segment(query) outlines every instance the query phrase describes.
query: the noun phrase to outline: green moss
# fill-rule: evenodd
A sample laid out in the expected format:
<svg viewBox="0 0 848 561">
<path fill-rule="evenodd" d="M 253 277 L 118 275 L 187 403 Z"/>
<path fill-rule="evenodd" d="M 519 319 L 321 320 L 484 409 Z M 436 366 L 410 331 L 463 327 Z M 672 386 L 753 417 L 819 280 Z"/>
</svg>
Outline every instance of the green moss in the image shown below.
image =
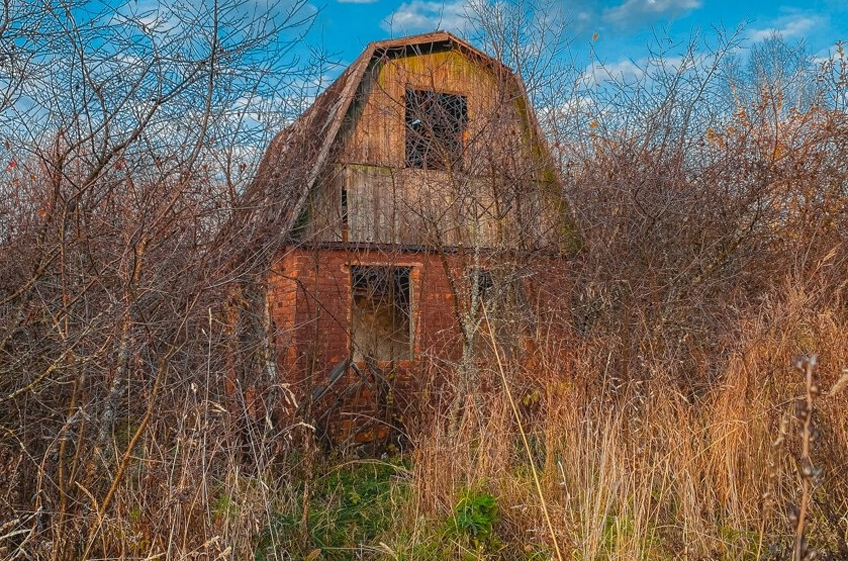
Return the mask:
<svg viewBox="0 0 848 561">
<path fill-rule="evenodd" d="M 583 241 L 575 223 L 571 217 L 570 209 L 563 202 L 563 206 L 559 213 L 559 232 L 560 252 L 567 254 L 575 254 L 579 252 L 583 249 Z"/>
<path fill-rule="evenodd" d="M 307 227 L 312 220 L 313 213 L 312 210 L 312 201 L 310 200 L 304 207 L 294 224 L 288 237 L 293 241 L 301 241 L 304 235 Z"/>
<path fill-rule="evenodd" d="M 573 254 L 579 252 L 583 247 L 583 243 L 569 206 L 562 196 L 562 185 L 561 180 L 556 170 L 550 162 L 545 146 L 536 136 L 534 129 L 534 120 L 532 116 L 528 101 L 525 95 L 515 95 L 514 100 L 514 105 L 523 129 L 523 139 L 531 149 L 531 154 L 541 168 L 541 179 L 539 188 L 545 205 L 549 205 L 554 211 L 558 227 L 557 240 L 560 251 L 566 254 Z"/>
<path fill-rule="evenodd" d="M 719 526 L 718 531 L 719 537 L 722 545 L 723 553 L 722 558 L 744 561 L 753 561 L 758 558 L 761 551 L 760 535 L 758 531 L 732 528 L 728 526 Z"/>
<path fill-rule="evenodd" d="M 572 215 L 571 209 L 561 194 L 562 186 L 553 170 L 545 167 L 544 174 L 545 179 L 539 185 L 540 194 L 544 205 L 551 210 L 556 219 L 557 237 L 556 241 L 560 251 L 565 254 L 575 254 L 583 249 L 583 241 Z"/>
</svg>

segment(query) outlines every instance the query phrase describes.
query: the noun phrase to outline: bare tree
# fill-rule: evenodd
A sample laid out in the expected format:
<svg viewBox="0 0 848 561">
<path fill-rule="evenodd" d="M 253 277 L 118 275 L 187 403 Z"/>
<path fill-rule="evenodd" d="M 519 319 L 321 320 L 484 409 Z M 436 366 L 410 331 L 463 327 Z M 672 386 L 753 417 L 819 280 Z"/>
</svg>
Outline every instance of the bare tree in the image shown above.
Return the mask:
<svg viewBox="0 0 848 561">
<path fill-rule="evenodd" d="M 135 493 L 145 492 L 136 472 L 139 461 L 152 462 L 168 482 L 167 494 L 184 492 L 204 504 L 214 500 L 206 476 L 225 466 L 228 450 L 209 438 L 212 425 L 224 430 L 223 358 L 228 335 L 221 326 L 228 284 L 234 280 L 232 269 L 224 268 L 233 245 L 214 236 L 229 216 L 254 167 L 258 147 L 300 101 L 287 98 L 307 76 L 296 67 L 292 51 L 312 17 L 304 2 L 270 4 L 259 9 L 250 2 L 163 2 L 149 9 L 132 2 L 94 12 L 71 3 L 5 3 L 0 39 L 5 96 L 0 107 L 6 164 L 0 220 L 2 276 L 0 327 L 0 456 L 16 469 L 4 476 L 0 550 L 12 558 L 75 559 L 126 553 L 127 540 L 115 540 L 116 532 L 136 532 L 126 526 L 131 509 L 155 529 L 152 538 L 133 542 L 138 552 L 226 549 L 227 545 L 199 534 L 173 541 L 185 518 L 149 493 L 136 508 L 126 501 Z M 200 429 L 204 436 L 183 451 L 178 444 Z M 186 462 L 177 481 L 165 465 Z M 201 476 L 186 479 L 194 468 Z"/>
</svg>

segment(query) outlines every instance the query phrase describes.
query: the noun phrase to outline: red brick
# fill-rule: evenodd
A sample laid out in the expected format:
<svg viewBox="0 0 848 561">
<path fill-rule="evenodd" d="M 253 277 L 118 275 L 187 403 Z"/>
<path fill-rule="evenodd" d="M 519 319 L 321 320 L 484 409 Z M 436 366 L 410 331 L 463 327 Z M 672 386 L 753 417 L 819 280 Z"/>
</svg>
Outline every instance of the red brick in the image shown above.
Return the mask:
<svg viewBox="0 0 848 561">
<path fill-rule="evenodd" d="M 323 250 L 291 248 L 275 262 L 268 280 L 271 297 L 275 305 L 271 306 L 274 322 L 284 332 L 277 337 L 277 356 L 281 363 L 281 381 L 289 384 L 299 402 L 311 393 L 310 371 L 314 383 L 324 383 L 330 370 L 349 355 L 350 276 L 347 267 L 351 264 L 399 264 L 412 266 L 414 344 L 416 354 L 451 360 L 458 359 L 461 348 L 459 328 L 456 323 L 455 302 L 440 256 L 423 253 L 395 252 L 360 250 Z M 393 381 L 395 397 L 398 403 L 415 403 L 414 393 L 423 381 L 416 379 L 417 372 L 424 372 L 421 364 L 411 363 L 397 370 L 397 378 Z M 374 408 L 375 400 L 368 390 L 364 390 L 357 396 L 351 396 L 346 404 L 342 404 L 342 411 L 357 412 Z M 344 440 L 352 434 L 354 425 L 368 423 L 366 418 L 353 423 L 346 419 L 340 423 L 334 421 L 337 440 Z M 562 276 L 549 273 L 555 269 L 548 266 L 540 290 L 555 293 Z M 459 278 L 467 268 L 467 262 L 457 255 L 447 257 L 450 271 Z M 356 381 L 357 376 L 351 373 L 337 384 L 338 393 L 342 392 L 345 385 Z M 356 436 L 357 441 L 374 435 L 364 432 Z"/>
</svg>

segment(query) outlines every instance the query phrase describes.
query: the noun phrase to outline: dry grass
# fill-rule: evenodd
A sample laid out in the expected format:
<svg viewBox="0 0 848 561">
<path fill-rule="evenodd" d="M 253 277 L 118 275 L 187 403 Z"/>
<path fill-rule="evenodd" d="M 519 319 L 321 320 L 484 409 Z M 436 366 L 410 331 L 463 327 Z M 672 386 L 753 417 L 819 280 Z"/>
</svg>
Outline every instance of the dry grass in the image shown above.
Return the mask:
<svg viewBox="0 0 848 561">
<path fill-rule="evenodd" d="M 743 336 L 727 342 L 718 383 L 699 396 L 686 396 L 678 389 L 678 372 L 655 370 L 641 380 L 613 390 L 607 385 L 577 385 L 573 381 L 599 378 L 589 357 L 599 357 L 608 349 L 603 340 L 584 340 L 567 362 L 545 363 L 543 372 L 527 373 L 516 367 L 510 373 L 517 378 L 533 374 L 544 390 L 543 409 L 529 421 L 545 499 L 559 540 L 571 559 L 789 559 L 792 531 L 785 512 L 799 499 L 798 450 L 791 434 L 776 446 L 782 428 L 792 417 L 796 397 L 804 395 L 804 378 L 790 365 L 800 353 L 816 351 L 820 356 L 820 377 L 825 390 L 835 383 L 848 356 L 844 318 L 837 319 L 830 310 L 814 312 L 812 299 L 796 291 L 783 300 L 765 305 L 760 316 L 739 328 Z M 418 444 L 414 483 L 417 499 L 409 516 L 445 516 L 465 488 L 482 486 L 498 498 L 502 515 L 500 532 L 513 545 L 544 543 L 553 554 L 551 541 L 505 393 L 496 391 L 486 399 L 486 409 L 467 416 L 457 435 L 451 435 L 448 427 L 438 427 Z M 824 469 L 813 496 L 809 541 L 821 554 L 844 555 L 848 520 L 833 514 L 848 512 L 848 487 L 844 395 L 822 396 L 816 421 L 823 438 L 813 444 L 815 463 Z"/>
<path fill-rule="evenodd" d="M 238 425 L 230 412 L 209 405 L 215 400 L 187 392 L 182 413 L 156 416 L 130 456 L 127 470 L 98 526 L 96 497 L 112 479 L 114 473 L 94 471 L 70 497 L 60 527 L 54 495 L 44 492 L 45 501 L 4 521 L 0 546 L 9 559 L 74 559 L 90 544 L 89 558 L 147 559 L 299 559 L 314 553 L 316 559 L 556 559 L 554 541 L 544 514 L 546 509 L 564 559 L 609 560 L 685 559 L 762 560 L 791 558 L 793 525 L 786 513 L 801 500 L 800 458 L 796 402 L 805 393 L 804 378 L 791 364 L 799 354 L 816 352 L 819 357 L 817 375 L 823 391 L 817 399 L 814 424 L 820 437 L 812 442 L 812 462 L 824 471 L 814 482 L 805 538 L 822 559 L 844 559 L 848 529 L 848 423 L 844 414 L 845 393 L 829 394 L 848 358 L 846 314 L 822 303 L 818 295 L 797 289 L 763 303 L 756 318 L 745 320 L 715 358 L 717 379 L 707 391 L 687 394 L 679 372 L 658 367 L 645 359 L 645 371 L 634 368 L 628 381 L 613 380 L 604 369 L 618 350 L 603 336 L 575 340 L 569 353 L 539 350 L 530 361 L 516 357 L 504 364 L 503 377 L 512 392 L 527 439 L 526 449 L 496 365 L 483 366 L 481 374 L 493 381 L 485 396 L 469 395 L 461 422 L 456 426 L 443 417 L 421 432 L 404 464 L 370 463 L 317 455 L 298 448 L 279 449 L 280 435 L 260 425 Z M 499 510 L 490 537 L 475 540 L 452 527 L 452 514 L 464 497 L 491 495 Z M 7 450 L 17 481 L 32 484 L 21 457 Z"/>
<path fill-rule="evenodd" d="M 2 202 L 7 238 L 0 251 L 0 559 L 70 561 L 78 559 L 205 560 L 268 559 L 553 559 L 556 543 L 569 560 L 789 560 L 797 527 L 821 558 L 848 559 L 848 427 L 842 373 L 848 365 L 848 313 L 845 302 L 848 131 L 845 116 L 846 55 L 841 47 L 831 64 L 792 78 L 761 72 L 793 60 L 792 48 L 769 42 L 752 48 L 750 78 L 722 77 L 723 57 L 737 51 L 733 39 L 702 55 L 691 45 L 687 64 L 671 64 L 661 53 L 636 84 L 607 84 L 585 112 L 552 116 L 550 136 L 585 245 L 581 253 L 555 271 L 549 299 L 560 302 L 559 314 L 546 308 L 544 290 L 525 299 L 514 319 L 548 320 L 502 364 L 468 355 L 465 366 L 479 363 L 481 386 L 459 397 L 460 419 L 422 415 L 407 427 L 416 446 L 400 461 L 369 463 L 319 455 L 303 429 L 274 416 L 287 394 L 271 350 L 274 342 L 265 284 L 265 249 L 246 261 L 243 234 L 218 230 L 222 208 L 231 213 L 234 232 L 252 231 L 232 188 L 216 180 L 221 147 L 211 141 L 201 157 L 171 169 L 141 134 L 138 148 L 117 150 L 124 138 L 85 136 L 55 165 L 63 174 L 43 173 L 54 153 L 16 164 L 20 181 Z M 818 355 L 814 440 L 799 431 L 799 398 L 811 392 L 792 363 L 811 353 Z M 814 89 L 811 103 L 792 107 L 795 77 Z M 800 477 L 806 441 L 821 477 Z M 806 496 L 811 505 L 803 525 L 790 516 Z M 197 105 L 192 89 L 168 113 Z M 220 107 L 220 124 L 230 136 L 230 106 Z M 549 107 L 573 106 L 552 90 Z M 196 130 L 198 148 L 217 129 Z M 240 50 L 246 63 L 262 38 Z M 180 139 L 172 154 L 182 161 L 186 144 Z M 466 373 L 446 371 L 447 380 L 471 379 Z M 102 159 L 88 152 L 88 144 L 102 144 Z M 115 107 L 138 107 L 131 95 Z M 443 396 L 426 393 L 421 402 L 437 402 Z M 102 161 L 115 166 L 103 175 Z"/>
</svg>

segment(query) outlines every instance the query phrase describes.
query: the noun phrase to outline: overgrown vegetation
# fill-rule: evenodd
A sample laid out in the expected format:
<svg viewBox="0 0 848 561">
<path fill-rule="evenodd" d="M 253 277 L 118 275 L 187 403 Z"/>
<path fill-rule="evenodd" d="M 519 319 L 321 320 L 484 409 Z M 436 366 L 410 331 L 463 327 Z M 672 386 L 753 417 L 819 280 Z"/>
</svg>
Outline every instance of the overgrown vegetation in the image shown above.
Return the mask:
<svg viewBox="0 0 848 561">
<path fill-rule="evenodd" d="M 398 506 L 408 501 L 410 491 L 408 470 L 403 463 L 375 460 L 350 460 L 338 459 L 321 463 L 317 470 L 307 476 L 303 476 L 292 486 L 290 508 L 275 512 L 269 524 L 263 531 L 258 544 L 256 554 L 256 559 L 276 559 L 283 550 L 293 557 L 315 557 L 320 553 L 324 559 L 356 559 L 380 550 L 376 539 L 393 525 Z M 310 478 L 313 484 L 309 497 L 304 496 L 304 482 Z"/>
<path fill-rule="evenodd" d="M 845 412 L 848 359 L 848 245 L 848 120 L 845 115 L 848 62 L 841 45 L 832 61 L 814 65 L 799 47 L 774 37 L 740 56 L 738 36 L 724 37 L 709 48 L 690 48 L 670 65 L 668 53 L 656 53 L 635 82 L 574 74 L 558 85 L 548 79 L 558 71 L 528 76 L 583 243 L 531 303 L 534 321 L 515 321 L 484 344 L 510 353 L 473 355 L 477 386 L 462 385 L 458 366 L 444 364 L 445 394 L 459 400 L 451 417 L 434 404 L 399 457 L 366 460 L 315 451 L 308 427 L 280 413 L 296 407 L 274 361 L 261 247 L 245 251 L 250 234 L 240 196 L 251 171 L 234 127 L 250 138 L 261 125 L 244 126 L 243 99 L 269 89 L 268 75 L 294 70 L 257 64 L 256 53 L 276 44 L 270 21 L 245 27 L 244 12 L 223 7 L 212 24 L 200 13 L 184 11 L 179 24 L 197 33 L 153 33 L 140 15 L 75 24 L 73 6 L 57 5 L 43 14 L 25 4 L 0 31 L 0 52 L 29 52 L 1 78 L 9 93 L 0 102 L 4 162 L 0 202 L 0 556 L 4 559 L 324 559 L 729 560 L 848 559 L 848 417 Z M 562 52 L 527 48 L 531 28 L 481 14 L 481 41 L 496 53 L 552 61 Z M 34 91 L 54 92 L 39 111 L 26 97 Z M 119 40 L 115 50 L 100 51 L 97 33 Z M 301 22 L 296 10 L 273 29 L 289 30 Z M 118 46 L 146 45 L 126 58 Z"/>
</svg>

